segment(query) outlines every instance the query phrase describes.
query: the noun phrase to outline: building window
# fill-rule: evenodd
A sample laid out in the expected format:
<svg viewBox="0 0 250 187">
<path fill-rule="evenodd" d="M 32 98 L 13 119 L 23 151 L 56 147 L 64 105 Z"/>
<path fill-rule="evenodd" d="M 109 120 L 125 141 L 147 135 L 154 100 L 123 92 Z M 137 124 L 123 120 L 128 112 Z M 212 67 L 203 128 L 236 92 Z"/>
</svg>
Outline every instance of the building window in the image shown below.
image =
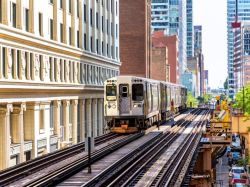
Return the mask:
<svg viewBox="0 0 250 187">
<path fill-rule="evenodd" d="M 80 45 L 79 32 L 79 31 L 78 29 L 77 34 L 77 46 L 79 49 Z"/>
<path fill-rule="evenodd" d="M 50 39 L 53 40 L 53 19 L 50 19 Z"/>
<path fill-rule="evenodd" d="M 99 41 L 100 40 L 96 39 L 96 50 L 98 54 L 99 52 Z"/>
<path fill-rule="evenodd" d="M 118 13 L 118 5 L 116 0 L 116 17 Z"/>
<path fill-rule="evenodd" d="M 12 25 L 15 29 L 16 27 L 16 4 L 14 3 L 12 3 L 12 16 L 11 14 L 12 18 Z"/>
<path fill-rule="evenodd" d="M 6 57 L 6 48 L 4 47 L 2 47 L 2 59 L 1 61 L 2 65 L 1 63 L 2 67 L 2 73 L 3 77 L 5 77 L 5 73 L 6 65 L 5 67 Z"/>
<path fill-rule="evenodd" d="M 15 57 L 15 53 L 14 49 L 11 49 L 12 63 L 12 68 L 11 66 L 12 72 L 12 77 L 14 77 L 14 65 Z"/>
<path fill-rule="evenodd" d="M 109 56 L 109 44 L 107 44 L 107 56 Z"/>
<path fill-rule="evenodd" d="M 34 58 L 34 54 L 32 53 L 30 53 L 30 60 L 29 58 L 30 64 L 29 62 L 30 66 L 30 75 L 32 79 L 34 72 L 33 74 L 34 70 L 33 72 L 34 66 L 34 61 L 33 63 Z"/>
<path fill-rule="evenodd" d="M 45 111 L 46 110 L 42 109 L 40 111 L 40 123 L 39 124 L 40 130 L 44 130 L 44 123 Z"/>
<path fill-rule="evenodd" d="M 39 73 L 39 77 L 41 80 L 42 74 L 42 66 L 43 62 L 42 64 L 43 60 L 43 56 L 41 55 L 39 55 L 39 65 L 40 69 Z"/>
<path fill-rule="evenodd" d="M 77 0 L 77 16 L 79 19 L 79 0 Z"/>
<path fill-rule="evenodd" d="M 113 0 L 111 0 L 111 11 L 113 14 Z"/>
<path fill-rule="evenodd" d="M 60 41 L 63 42 L 63 25 L 64 24 L 60 23 Z"/>
<path fill-rule="evenodd" d="M 107 28 L 107 34 L 109 34 L 109 28 L 108 19 L 106 20 Z"/>
<path fill-rule="evenodd" d="M 102 54 L 104 54 L 104 44 L 102 40 L 102 47 L 101 45 L 102 49 Z"/>
<path fill-rule="evenodd" d="M 50 81 L 54 80 L 53 79 L 53 70 L 52 72 L 53 68 L 53 64 L 52 61 L 53 63 L 53 58 L 51 57 L 49 57 L 50 69 Z"/>
<path fill-rule="evenodd" d="M 118 47 L 116 47 L 116 57 L 118 60 Z"/>
<path fill-rule="evenodd" d="M 60 9 L 63 9 L 63 0 L 61 0 L 59 1 L 60 5 L 59 4 Z"/>
<path fill-rule="evenodd" d="M 99 27 L 99 21 L 98 12 L 96 12 L 96 24 L 97 30 Z"/>
<path fill-rule="evenodd" d="M 113 23 L 111 21 L 111 36 L 113 36 Z"/>
<path fill-rule="evenodd" d="M 25 29 L 28 33 L 29 29 L 29 9 L 25 8 Z"/>
<path fill-rule="evenodd" d="M 43 18 L 42 13 L 39 13 L 39 33 L 41 37 L 43 35 L 43 31 L 42 27 L 43 23 Z"/>
<path fill-rule="evenodd" d="M 84 4 L 84 21 L 85 23 L 87 19 L 86 12 L 87 14 L 86 9 L 86 4 Z"/>
<path fill-rule="evenodd" d="M 116 40 L 118 37 L 118 25 L 116 23 Z"/>
<path fill-rule="evenodd" d="M 107 12 L 109 10 L 108 7 L 108 1 L 110 0 L 106 0 L 106 6 Z"/>
<path fill-rule="evenodd" d="M 54 128 L 54 107 L 53 102 L 51 102 L 50 107 L 50 128 Z"/>
<path fill-rule="evenodd" d="M 53 4 L 53 0 L 49 0 L 49 3 Z"/>
<path fill-rule="evenodd" d="M 93 23 L 91 22 L 93 22 L 92 17 L 92 7 L 90 10 L 90 21 L 91 27 Z"/>
<path fill-rule="evenodd" d="M 86 51 L 87 47 L 87 43 L 86 38 L 87 40 L 86 34 L 84 34 L 84 48 Z"/>
<path fill-rule="evenodd" d="M 20 78 L 20 70 L 19 72 L 20 64 L 21 54 L 20 50 L 17 50 L 17 61 L 15 62 L 17 62 L 16 66 L 17 78 Z"/>
<path fill-rule="evenodd" d="M 72 13 L 71 0 L 68 0 L 69 4 L 69 13 Z"/>
<path fill-rule="evenodd" d="M 72 45 L 72 40 L 71 27 L 69 27 L 69 45 Z"/>
<path fill-rule="evenodd" d="M 26 80 L 28 77 L 28 66 L 27 68 L 28 64 L 28 59 L 29 57 L 28 52 L 25 52 L 25 61 L 26 65 L 25 72 Z"/>
<path fill-rule="evenodd" d="M 90 41 L 91 39 L 90 43 L 91 53 L 93 50 L 93 46 L 92 42 L 93 44 L 93 39 L 91 35 Z"/>
<path fill-rule="evenodd" d="M 102 33 L 104 30 L 104 17 L 102 15 Z"/>
</svg>

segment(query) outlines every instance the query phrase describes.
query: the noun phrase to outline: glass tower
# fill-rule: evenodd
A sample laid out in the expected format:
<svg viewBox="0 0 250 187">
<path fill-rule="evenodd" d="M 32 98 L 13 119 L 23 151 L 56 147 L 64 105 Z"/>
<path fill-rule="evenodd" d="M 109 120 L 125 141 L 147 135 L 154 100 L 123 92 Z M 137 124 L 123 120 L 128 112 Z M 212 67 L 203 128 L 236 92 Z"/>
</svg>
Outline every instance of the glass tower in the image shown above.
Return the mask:
<svg viewBox="0 0 250 187">
<path fill-rule="evenodd" d="M 151 13 L 152 19 L 152 30 L 155 31 L 160 30 L 164 30 L 166 35 L 178 35 L 179 43 L 179 54 L 178 58 L 179 62 L 179 74 L 181 75 L 185 70 L 187 66 L 187 50 L 186 52 L 187 44 L 187 15 L 186 17 L 187 11 L 187 5 L 186 0 L 152 0 L 152 15 Z"/>
<path fill-rule="evenodd" d="M 235 21 L 236 11 L 236 0 L 227 0 L 227 36 L 228 42 L 227 40 L 228 60 L 228 77 L 229 95 L 232 99 L 233 98 L 235 94 L 234 88 L 235 82 L 233 60 L 234 62 L 234 37 L 233 30 L 231 24 L 231 23 Z M 238 0 L 238 21 L 244 24 L 245 21 L 249 21 L 250 19 L 250 0 Z"/>
<path fill-rule="evenodd" d="M 187 57 L 191 57 L 194 56 L 194 50 L 193 39 L 194 41 L 193 35 L 194 37 L 193 28 L 193 0 L 187 0 L 186 10 L 187 12 L 187 16 L 186 14 L 187 18 L 187 48 L 186 46 L 187 52 Z"/>
</svg>

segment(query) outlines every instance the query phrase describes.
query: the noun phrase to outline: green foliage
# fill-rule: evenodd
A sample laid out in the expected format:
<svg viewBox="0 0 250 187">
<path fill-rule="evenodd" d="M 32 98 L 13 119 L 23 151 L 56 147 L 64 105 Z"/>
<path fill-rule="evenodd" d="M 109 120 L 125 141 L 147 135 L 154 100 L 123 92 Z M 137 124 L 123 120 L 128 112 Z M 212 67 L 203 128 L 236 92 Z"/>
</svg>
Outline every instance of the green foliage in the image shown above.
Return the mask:
<svg viewBox="0 0 250 187">
<path fill-rule="evenodd" d="M 227 91 L 228 87 L 228 79 L 227 77 L 224 83 L 224 89 L 226 89 Z"/>
<path fill-rule="evenodd" d="M 212 98 L 213 97 L 212 94 L 205 94 L 204 97 L 204 103 L 208 103 Z"/>
<path fill-rule="evenodd" d="M 250 84 L 249 84 L 245 86 L 244 91 L 244 105 L 243 102 L 243 89 L 242 89 L 236 94 L 235 103 L 233 106 L 235 108 L 240 109 L 245 111 L 245 115 L 248 116 L 249 116 L 250 112 Z"/>
<path fill-rule="evenodd" d="M 199 103 L 200 104 L 204 103 L 204 98 L 200 96 L 198 96 L 197 99 Z"/>
<path fill-rule="evenodd" d="M 238 165 L 240 166 L 244 166 L 248 165 L 250 157 L 249 159 L 249 156 L 244 157 L 246 158 L 242 158 L 238 160 Z"/>
<path fill-rule="evenodd" d="M 193 96 L 191 92 L 188 92 L 187 97 L 187 106 L 190 107 L 197 107 L 198 106 L 198 102 L 196 98 Z"/>
</svg>

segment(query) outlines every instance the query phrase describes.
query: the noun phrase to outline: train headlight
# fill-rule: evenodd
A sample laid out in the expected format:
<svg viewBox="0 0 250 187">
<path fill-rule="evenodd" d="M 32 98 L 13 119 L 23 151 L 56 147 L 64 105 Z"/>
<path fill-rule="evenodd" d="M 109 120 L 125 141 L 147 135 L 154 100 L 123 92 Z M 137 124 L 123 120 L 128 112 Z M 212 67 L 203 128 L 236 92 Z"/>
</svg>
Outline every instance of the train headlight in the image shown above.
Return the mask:
<svg viewBox="0 0 250 187">
<path fill-rule="evenodd" d="M 113 104 L 112 107 L 114 110 L 116 108 L 116 104 Z"/>
<path fill-rule="evenodd" d="M 134 108 L 139 107 L 139 108 L 143 106 L 140 104 L 134 104 L 133 106 Z"/>
</svg>

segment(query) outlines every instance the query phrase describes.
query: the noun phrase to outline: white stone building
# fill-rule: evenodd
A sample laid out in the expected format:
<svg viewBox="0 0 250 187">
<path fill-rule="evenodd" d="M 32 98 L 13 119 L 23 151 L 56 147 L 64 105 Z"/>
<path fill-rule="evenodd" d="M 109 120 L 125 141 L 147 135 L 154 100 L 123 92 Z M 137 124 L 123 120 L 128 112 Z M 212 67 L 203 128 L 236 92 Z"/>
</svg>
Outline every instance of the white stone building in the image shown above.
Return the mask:
<svg viewBox="0 0 250 187">
<path fill-rule="evenodd" d="M 105 79 L 119 74 L 120 61 L 119 56 L 119 0 L 0 0 L 0 170 L 16 164 L 81 141 L 87 136 L 97 136 L 104 133 L 103 105 L 103 83 Z"/>
</svg>

